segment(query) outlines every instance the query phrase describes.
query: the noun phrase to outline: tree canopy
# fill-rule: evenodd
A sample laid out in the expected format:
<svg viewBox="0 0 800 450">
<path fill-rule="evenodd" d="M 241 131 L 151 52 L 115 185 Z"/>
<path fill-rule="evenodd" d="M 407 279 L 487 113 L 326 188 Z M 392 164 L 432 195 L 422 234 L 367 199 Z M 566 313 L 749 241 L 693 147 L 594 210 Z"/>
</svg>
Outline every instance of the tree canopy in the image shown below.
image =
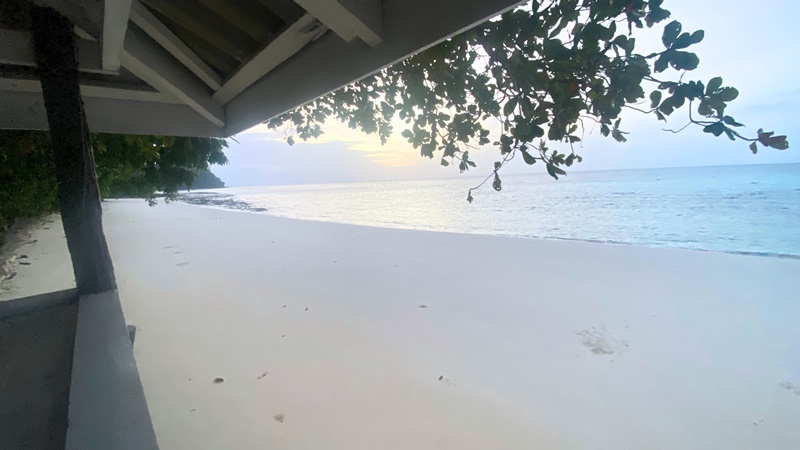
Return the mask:
<svg viewBox="0 0 800 450">
<path fill-rule="evenodd" d="M 223 139 L 204 138 L 91 134 L 100 191 L 103 197 L 142 197 L 154 204 L 157 193 L 162 192 L 167 200 L 175 199 L 178 190 L 187 186 L 191 187 L 196 178 L 213 164 L 224 164 L 228 162 L 223 151 L 227 144 Z M 50 138 L 46 132 L 2 130 L 0 134 L 0 232 L 15 217 L 33 217 L 56 210 L 57 188 Z"/>
<path fill-rule="evenodd" d="M 407 124 L 401 135 L 426 158 L 441 158 L 442 166 L 457 165 L 462 173 L 475 166 L 469 151 L 490 144 L 498 148 L 500 156 L 488 178 L 497 192 L 503 188 L 498 171 L 519 154 L 527 164 L 541 163 L 553 178 L 566 174 L 565 168 L 583 160 L 575 148 L 590 127 L 599 127 L 600 134 L 624 143 L 626 139 L 620 116 L 624 109 L 633 109 L 661 121 L 681 110 L 687 115 L 684 128 L 695 126 L 716 137 L 724 136 L 733 141 L 745 141 L 754 154 L 762 147 L 783 150 L 789 147 L 786 137 L 759 130 L 754 136 L 741 133 L 742 125 L 727 113 L 728 105 L 740 95 L 736 88 L 725 85 L 721 76 L 705 81 L 688 79 L 687 73 L 699 67 L 699 56 L 687 50 L 704 39 L 704 30 L 686 31 L 663 5 L 663 0 L 556 0 L 534 1 L 421 52 L 412 57 L 267 122 L 271 128 L 286 128 L 288 144 L 321 136 L 325 120 L 333 118 L 367 134 L 377 133 L 384 144 L 393 130 L 392 120 L 398 118 Z M 644 54 L 638 52 L 634 30 L 663 24 L 662 51 Z M 494 120 L 499 124 L 496 131 L 489 124 Z M 472 188 L 466 200 L 472 201 Z"/>
</svg>

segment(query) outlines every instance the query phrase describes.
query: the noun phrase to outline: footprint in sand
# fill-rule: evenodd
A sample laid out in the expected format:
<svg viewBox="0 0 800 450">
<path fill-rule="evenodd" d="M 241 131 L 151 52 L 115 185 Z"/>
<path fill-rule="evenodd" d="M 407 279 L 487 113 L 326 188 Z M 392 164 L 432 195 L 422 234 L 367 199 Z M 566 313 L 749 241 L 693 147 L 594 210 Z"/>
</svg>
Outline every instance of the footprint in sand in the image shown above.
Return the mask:
<svg viewBox="0 0 800 450">
<path fill-rule="evenodd" d="M 180 263 L 177 263 L 176 266 L 183 267 L 181 266 L 185 266 L 189 264 L 188 262 L 184 262 Z"/>
<path fill-rule="evenodd" d="M 574 332 L 581 338 L 581 344 L 588 349 L 594 354 L 599 355 L 612 355 L 620 353 L 630 346 L 625 340 L 618 339 L 612 336 L 603 323 L 598 327 L 593 327 Z"/>
<path fill-rule="evenodd" d="M 277 414 L 274 416 L 274 420 L 280 423 L 284 423 L 285 418 L 285 414 L 281 413 L 282 414 Z"/>
<path fill-rule="evenodd" d="M 440 382 L 448 386 L 456 386 L 450 381 L 451 380 L 443 375 L 441 375 L 438 379 Z"/>
<path fill-rule="evenodd" d="M 166 249 L 170 249 L 177 248 L 177 246 L 175 245 L 171 245 L 169 246 L 165 246 L 162 248 Z"/>
<path fill-rule="evenodd" d="M 795 395 L 800 396 L 800 385 L 796 385 L 790 382 L 783 382 L 779 384 L 779 387 L 794 394 Z"/>
</svg>

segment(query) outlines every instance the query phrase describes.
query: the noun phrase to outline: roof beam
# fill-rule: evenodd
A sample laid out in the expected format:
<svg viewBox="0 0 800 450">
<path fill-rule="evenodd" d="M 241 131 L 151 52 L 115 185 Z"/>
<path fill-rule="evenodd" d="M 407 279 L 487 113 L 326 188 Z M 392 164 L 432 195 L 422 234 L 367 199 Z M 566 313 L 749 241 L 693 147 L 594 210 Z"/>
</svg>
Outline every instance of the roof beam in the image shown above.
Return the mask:
<svg viewBox="0 0 800 450">
<path fill-rule="evenodd" d="M 175 64 L 173 60 L 158 46 L 147 40 L 135 30 L 131 29 L 127 34 L 121 61 L 122 65 L 132 73 L 154 88 L 162 92 L 167 92 L 175 96 L 217 126 L 222 127 L 225 123 L 225 115 L 222 106 L 215 100 L 211 98 L 209 90 L 188 73 L 182 65 Z"/>
<path fill-rule="evenodd" d="M 119 70 L 121 56 L 131 8 L 131 0 L 104 0 L 104 7 L 102 45 L 102 66 L 104 70 L 115 72 Z"/>
<path fill-rule="evenodd" d="M 185 104 L 172 95 L 159 92 L 152 91 L 133 88 L 113 87 L 90 84 L 80 84 L 80 90 L 82 97 L 95 97 L 122 100 L 131 100 L 155 103 L 174 104 Z M 0 91 L 41 93 L 41 82 L 37 79 L 22 79 L 0 78 Z"/>
<path fill-rule="evenodd" d="M 96 39 L 100 39 L 102 34 L 104 7 L 101 0 L 88 1 L 82 0 L 33 0 L 35 4 L 52 8 L 68 18 L 75 25 L 83 30 L 89 35 Z"/>
<path fill-rule="evenodd" d="M 0 64 L 8 64 L 35 67 L 34 51 L 32 33 L 28 31 L 12 30 L 0 29 Z M 104 72 L 101 62 L 101 47 L 95 42 L 88 41 L 81 39 L 77 39 L 78 56 L 79 70 L 86 72 Z"/>
<path fill-rule="evenodd" d="M 310 14 L 306 14 L 266 46 L 232 75 L 213 96 L 216 101 L 225 104 L 252 84 L 286 60 L 316 38 L 322 35 L 328 29 L 322 25 Z"/>
<path fill-rule="evenodd" d="M 179 136 L 223 137 L 223 130 L 213 124 L 186 105 L 165 103 L 156 104 L 140 101 L 92 97 L 83 97 L 89 129 L 93 132 Z M 48 126 L 42 93 L 4 91 L 0 90 L 0 129 L 15 129 L 46 130 Z"/>
<path fill-rule="evenodd" d="M 352 42 L 358 37 L 373 48 L 383 42 L 383 14 L 381 0 L 294 0 L 298 4 L 332 30 L 347 42 Z"/>
<path fill-rule="evenodd" d="M 130 19 L 153 39 L 206 84 L 215 91 L 221 87 L 221 77 L 212 69 L 194 52 L 143 5 L 137 0 L 132 0 Z"/>
</svg>

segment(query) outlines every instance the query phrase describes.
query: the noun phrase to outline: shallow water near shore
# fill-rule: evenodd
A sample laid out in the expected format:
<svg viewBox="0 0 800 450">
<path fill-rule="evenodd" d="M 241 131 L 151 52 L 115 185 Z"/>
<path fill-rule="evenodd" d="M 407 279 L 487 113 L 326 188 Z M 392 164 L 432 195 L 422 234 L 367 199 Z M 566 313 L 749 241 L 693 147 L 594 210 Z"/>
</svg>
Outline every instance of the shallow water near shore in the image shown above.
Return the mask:
<svg viewBox="0 0 800 450">
<path fill-rule="evenodd" d="M 543 174 L 503 176 L 503 192 L 495 193 L 488 184 L 472 195 L 476 198 L 471 205 L 465 200 L 468 189 L 481 180 L 469 177 L 432 180 L 281 186 L 243 187 L 191 192 L 180 195 L 179 201 L 222 208 L 266 213 L 284 217 L 384 227 L 536 238 L 577 240 L 797 258 L 800 252 L 800 164 L 729 166 L 588 172 L 573 172 L 557 181 Z"/>
</svg>

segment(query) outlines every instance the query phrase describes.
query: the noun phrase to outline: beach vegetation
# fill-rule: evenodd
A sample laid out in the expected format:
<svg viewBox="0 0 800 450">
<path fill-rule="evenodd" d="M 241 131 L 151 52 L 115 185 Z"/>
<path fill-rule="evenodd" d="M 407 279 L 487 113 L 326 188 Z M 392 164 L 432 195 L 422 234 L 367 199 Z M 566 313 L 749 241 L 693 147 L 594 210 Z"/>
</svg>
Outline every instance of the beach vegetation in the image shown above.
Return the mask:
<svg viewBox="0 0 800 450">
<path fill-rule="evenodd" d="M 663 0 L 557 0 L 533 1 L 419 53 L 388 68 L 268 121 L 270 128 L 286 130 L 288 144 L 321 136 L 326 120 L 335 119 L 362 133 L 377 134 L 384 144 L 399 122 L 402 136 L 425 158 L 438 158 L 443 166 L 457 166 L 461 173 L 477 166 L 470 158 L 470 150 L 493 145 L 499 152 L 499 159 L 482 185 L 491 179 L 492 188 L 501 191 L 500 170 L 518 155 L 529 165 L 539 164 L 556 180 L 573 164 L 581 162 L 581 143 L 586 133 L 596 130 L 603 136 L 625 143 L 628 132 L 621 121 L 624 110 L 636 111 L 664 122 L 680 110 L 682 125 L 667 131 L 677 132 L 693 127 L 711 135 L 744 142 L 754 154 L 761 148 L 784 150 L 789 146 L 786 136 L 760 130 L 754 136 L 742 133 L 742 126 L 729 112 L 729 106 L 740 94 L 720 77 L 703 80 L 691 79 L 689 73 L 700 65 L 700 58 L 689 49 L 704 40 L 704 30 L 686 30 L 664 6 Z M 637 29 L 661 28 L 661 48 L 642 51 L 636 41 Z M 471 189 L 466 199 L 473 200 Z"/>
</svg>

